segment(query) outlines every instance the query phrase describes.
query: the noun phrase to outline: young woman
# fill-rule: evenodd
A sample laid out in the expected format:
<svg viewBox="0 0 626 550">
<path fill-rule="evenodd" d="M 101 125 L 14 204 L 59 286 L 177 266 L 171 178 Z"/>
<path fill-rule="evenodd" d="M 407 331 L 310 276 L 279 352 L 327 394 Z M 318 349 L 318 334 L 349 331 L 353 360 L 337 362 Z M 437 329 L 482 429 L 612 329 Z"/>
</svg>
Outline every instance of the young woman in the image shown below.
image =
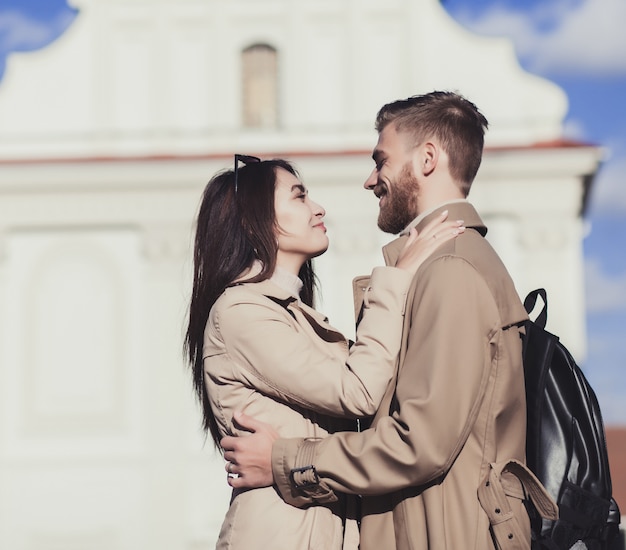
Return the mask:
<svg viewBox="0 0 626 550">
<path fill-rule="evenodd" d="M 185 348 L 193 373 L 194 386 L 203 408 L 204 424 L 217 446 L 223 435 L 242 433 L 233 422 L 233 411 L 241 410 L 274 426 L 280 436 L 321 437 L 338 430 L 354 430 L 354 419 L 373 415 L 390 380 L 399 349 L 406 292 L 419 265 L 442 243 L 465 230 L 460 222 L 447 222 L 443 216 L 418 235 L 413 230 L 396 267 L 375 267 L 364 301 L 364 308 L 355 344 L 349 349 L 347 340 L 313 307 L 314 276 L 311 260 L 328 249 L 323 208 L 311 200 L 295 169 L 285 160 L 261 161 L 255 157 L 235 155 L 235 169 L 215 174 L 205 189 L 198 214 L 194 253 L 194 278 Z M 353 496 L 322 506 L 300 509 L 287 505 L 271 487 L 244 491 L 235 490 L 217 542 L 217 549 L 324 549 L 359 548 Z"/>
</svg>

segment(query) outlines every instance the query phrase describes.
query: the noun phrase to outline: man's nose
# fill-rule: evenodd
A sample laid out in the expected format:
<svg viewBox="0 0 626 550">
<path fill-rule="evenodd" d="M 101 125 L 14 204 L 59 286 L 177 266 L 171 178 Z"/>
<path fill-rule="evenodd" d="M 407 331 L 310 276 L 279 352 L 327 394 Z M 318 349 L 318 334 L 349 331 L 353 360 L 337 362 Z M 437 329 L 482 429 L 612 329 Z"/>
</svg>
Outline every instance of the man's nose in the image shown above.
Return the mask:
<svg viewBox="0 0 626 550">
<path fill-rule="evenodd" d="M 364 188 L 369 190 L 373 189 L 376 185 L 377 181 L 377 172 L 375 168 L 374 168 L 364 183 Z"/>
</svg>

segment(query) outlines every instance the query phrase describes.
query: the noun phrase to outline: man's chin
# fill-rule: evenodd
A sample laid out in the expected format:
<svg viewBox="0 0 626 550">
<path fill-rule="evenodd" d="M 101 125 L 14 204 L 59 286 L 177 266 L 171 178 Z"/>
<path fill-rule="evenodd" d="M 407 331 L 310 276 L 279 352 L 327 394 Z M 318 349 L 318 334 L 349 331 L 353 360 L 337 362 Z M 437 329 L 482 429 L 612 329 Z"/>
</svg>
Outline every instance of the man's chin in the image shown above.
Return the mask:
<svg viewBox="0 0 626 550">
<path fill-rule="evenodd" d="M 379 217 L 378 221 L 378 225 L 379 229 L 386 233 L 392 234 L 394 235 L 400 232 L 402 230 L 395 230 L 395 227 L 390 226 L 384 219 L 382 221 L 380 217 Z"/>
<path fill-rule="evenodd" d="M 379 211 L 378 226 L 383 232 L 396 235 L 402 232 L 407 226 L 413 218 L 406 216 L 403 218 L 396 216 L 390 217 L 387 212 Z"/>
</svg>

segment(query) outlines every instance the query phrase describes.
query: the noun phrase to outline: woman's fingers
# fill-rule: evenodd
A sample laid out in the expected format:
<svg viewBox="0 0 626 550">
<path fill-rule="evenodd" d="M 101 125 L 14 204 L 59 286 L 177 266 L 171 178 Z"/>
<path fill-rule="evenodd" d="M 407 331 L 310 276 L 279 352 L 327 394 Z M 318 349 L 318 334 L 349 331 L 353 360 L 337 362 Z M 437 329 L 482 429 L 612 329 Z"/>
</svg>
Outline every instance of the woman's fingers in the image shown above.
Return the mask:
<svg viewBox="0 0 626 550">
<path fill-rule="evenodd" d="M 418 233 L 415 229 L 411 229 L 408 238 L 397 262 L 396 267 L 410 271 L 415 272 L 424 261 L 442 244 L 464 232 L 465 228 L 462 220 L 452 221 L 447 221 L 448 212 L 444 211 L 440 216 L 430 222 Z"/>
<path fill-rule="evenodd" d="M 448 222 L 443 224 L 427 234 L 420 234 L 420 236 L 423 240 L 425 245 L 432 245 L 436 247 L 448 240 L 457 236 L 465 230 L 463 222 Z"/>
<path fill-rule="evenodd" d="M 424 239 L 435 238 L 444 230 L 451 227 L 463 227 L 463 220 L 449 221 L 447 219 L 448 215 L 448 211 L 446 210 L 437 217 L 424 226 L 419 233 L 419 237 Z"/>
<path fill-rule="evenodd" d="M 444 224 L 449 223 L 455 223 L 447 221 L 449 211 L 445 210 L 436 217 L 425 225 L 418 234 L 423 238 L 427 238 L 431 236 L 435 232 L 440 229 Z"/>
</svg>

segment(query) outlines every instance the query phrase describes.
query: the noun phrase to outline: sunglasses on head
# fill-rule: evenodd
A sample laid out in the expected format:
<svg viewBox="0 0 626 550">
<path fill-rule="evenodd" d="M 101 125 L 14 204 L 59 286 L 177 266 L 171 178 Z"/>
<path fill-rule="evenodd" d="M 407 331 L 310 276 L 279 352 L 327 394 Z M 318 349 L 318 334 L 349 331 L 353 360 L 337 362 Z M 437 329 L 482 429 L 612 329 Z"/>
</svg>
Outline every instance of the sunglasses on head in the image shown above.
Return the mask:
<svg viewBox="0 0 626 550">
<path fill-rule="evenodd" d="M 239 164 L 241 163 L 244 165 L 261 162 L 260 158 L 254 156 L 238 154 L 234 154 L 234 188 L 236 194 L 238 187 L 238 176 Z"/>
</svg>

